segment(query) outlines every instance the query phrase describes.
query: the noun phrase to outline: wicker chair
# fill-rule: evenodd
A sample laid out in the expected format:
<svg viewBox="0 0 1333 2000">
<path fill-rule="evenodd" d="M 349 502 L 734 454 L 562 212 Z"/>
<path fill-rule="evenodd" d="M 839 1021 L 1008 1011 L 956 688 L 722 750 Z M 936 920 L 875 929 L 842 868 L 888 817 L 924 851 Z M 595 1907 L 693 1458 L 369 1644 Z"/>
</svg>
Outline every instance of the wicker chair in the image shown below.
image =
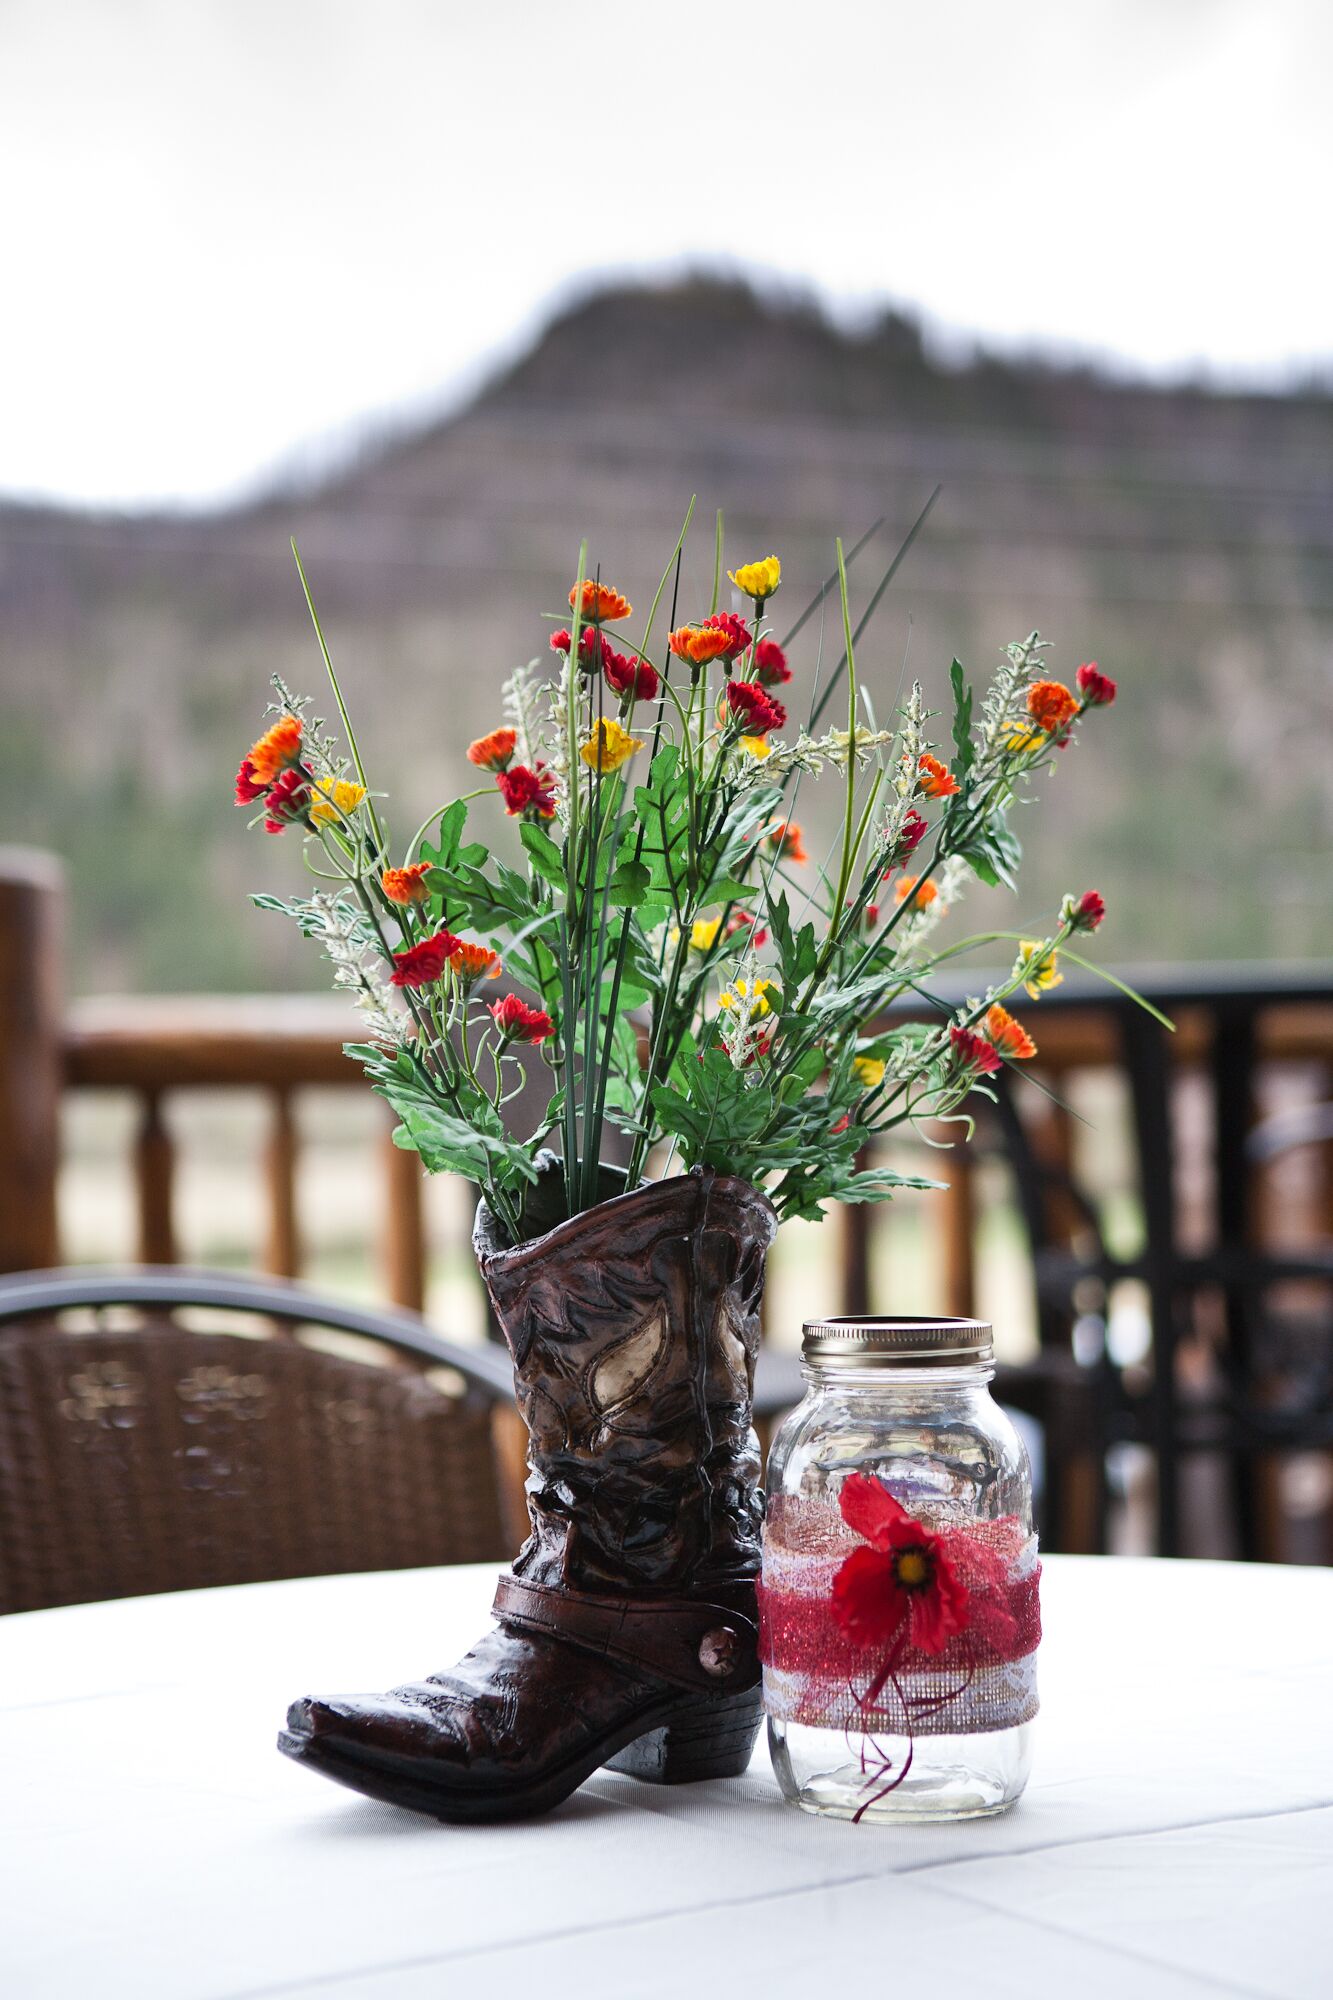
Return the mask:
<svg viewBox="0 0 1333 2000">
<path fill-rule="evenodd" d="M 513 1402 L 510 1364 L 493 1349 L 463 1349 L 439 1338 L 411 1314 L 361 1310 L 292 1285 L 179 1268 L 31 1273 L 0 1281 L 0 1613 L 234 1582 L 494 1559 L 513 1552 L 499 1489 L 492 1420 Z"/>
</svg>

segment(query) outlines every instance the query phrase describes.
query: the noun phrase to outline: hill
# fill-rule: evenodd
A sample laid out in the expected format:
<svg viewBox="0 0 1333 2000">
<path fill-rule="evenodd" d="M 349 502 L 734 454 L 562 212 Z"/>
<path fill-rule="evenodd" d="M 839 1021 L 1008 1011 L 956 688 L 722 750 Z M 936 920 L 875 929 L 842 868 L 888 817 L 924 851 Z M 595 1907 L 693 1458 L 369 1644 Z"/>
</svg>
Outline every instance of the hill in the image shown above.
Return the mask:
<svg viewBox="0 0 1333 2000">
<path fill-rule="evenodd" d="M 944 493 L 866 640 L 862 673 L 890 705 L 904 654 L 939 701 L 951 656 L 987 673 L 1004 641 L 1039 626 L 1062 672 L 1092 656 L 1122 683 L 1123 700 L 1091 745 L 1059 772 L 1022 901 L 1038 914 L 1066 887 L 1095 883 L 1113 900 L 1117 957 L 1318 956 L 1333 948 L 1328 879 L 1333 836 L 1333 400 L 1158 389 L 1034 363 L 940 364 L 901 315 L 850 336 L 800 304 L 768 305 L 740 286 L 698 282 L 667 289 L 612 290 L 580 302 L 459 415 L 383 443 L 319 487 L 204 516 L 112 516 L 0 505 L 1 837 L 49 844 L 69 856 L 75 895 L 75 975 L 84 990 L 222 988 L 320 982 L 282 927 L 247 911 L 244 890 L 290 879 L 292 857 L 247 835 L 229 800 L 230 773 L 258 723 L 270 671 L 317 691 L 321 674 L 287 544 L 295 533 L 377 777 L 393 781 L 399 825 L 414 824 L 462 779 L 464 743 L 496 719 L 499 683 L 513 663 L 544 651 L 543 613 L 561 608 L 583 532 L 605 574 L 646 606 L 691 492 L 700 496 L 683 609 L 694 610 L 711 582 L 711 510 L 724 506 L 732 556 L 780 550 L 791 615 L 829 567 L 833 533 L 853 539 L 880 514 L 886 525 L 857 568 L 864 595 L 937 481 Z M 792 661 L 808 677 L 818 642 L 812 623 Z"/>
</svg>

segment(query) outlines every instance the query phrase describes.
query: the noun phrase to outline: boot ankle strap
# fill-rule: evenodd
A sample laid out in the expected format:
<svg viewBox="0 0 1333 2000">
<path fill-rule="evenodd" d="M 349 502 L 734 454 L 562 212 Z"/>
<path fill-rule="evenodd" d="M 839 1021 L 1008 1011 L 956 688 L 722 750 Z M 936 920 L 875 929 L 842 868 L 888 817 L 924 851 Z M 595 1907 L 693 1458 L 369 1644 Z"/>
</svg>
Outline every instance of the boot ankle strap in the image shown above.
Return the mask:
<svg viewBox="0 0 1333 2000">
<path fill-rule="evenodd" d="M 756 1621 L 729 1608 L 697 1600 L 598 1596 L 533 1583 L 505 1574 L 498 1581 L 492 1613 L 509 1625 L 564 1641 L 676 1685 L 718 1694 L 743 1692 L 757 1685 L 760 1677 Z"/>
</svg>

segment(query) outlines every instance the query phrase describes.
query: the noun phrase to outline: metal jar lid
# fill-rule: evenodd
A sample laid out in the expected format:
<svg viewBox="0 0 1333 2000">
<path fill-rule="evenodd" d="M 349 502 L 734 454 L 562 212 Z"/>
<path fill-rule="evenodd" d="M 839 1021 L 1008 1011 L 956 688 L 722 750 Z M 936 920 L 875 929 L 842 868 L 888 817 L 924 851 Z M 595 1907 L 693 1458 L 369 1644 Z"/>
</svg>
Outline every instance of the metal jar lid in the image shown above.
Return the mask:
<svg viewBox="0 0 1333 2000">
<path fill-rule="evenodd" d="M 922 1316 L 824 1318 L 803 1324 L 803 1359 L 822 1367 L 856 1369 L 904 1366 L 960 1366 L 991 1362 L 993 1351 L 991 1325 L 977 1320 Z"/>
</svg>

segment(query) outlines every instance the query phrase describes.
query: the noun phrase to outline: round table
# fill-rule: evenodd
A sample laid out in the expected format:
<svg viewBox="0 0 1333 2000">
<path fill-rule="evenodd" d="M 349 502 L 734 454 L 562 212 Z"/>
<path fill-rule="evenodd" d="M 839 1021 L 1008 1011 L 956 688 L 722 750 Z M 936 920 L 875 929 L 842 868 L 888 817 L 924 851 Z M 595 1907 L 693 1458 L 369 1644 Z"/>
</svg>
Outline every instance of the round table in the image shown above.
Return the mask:
<svg viewBox="0 0 1333 2000">
<path fill-rule="evenodd" d="M 383 1686 L 450 1663 L 485 1624 L 495 1572 L 479 1568 L 307 1580 L 73 1607 L 0 1619 L 0 1984 L 7 2000 L 438 2000 L 445 1995 L 637 2000 L 659 1997 L 957 1993 L 1059 2000 L 1215 1994 L 1328 1997 L 1333 1985 L 1333 1572 L 1202 1563 L 1055 1558 L 1047 1562 L 1038 1753 L 1028 1794 L 1007 1816 L 950 1827 L 861 1827 L 813 1819 L 782 1804 L 761 1745 L 744 1780 L 661 1789 L 604 1771 L 547 1819 L 484 1829 L 452 1828 L 359 1798 L 280 1758 L 272 1740 L 291 1695 Z"/>
</svg>

